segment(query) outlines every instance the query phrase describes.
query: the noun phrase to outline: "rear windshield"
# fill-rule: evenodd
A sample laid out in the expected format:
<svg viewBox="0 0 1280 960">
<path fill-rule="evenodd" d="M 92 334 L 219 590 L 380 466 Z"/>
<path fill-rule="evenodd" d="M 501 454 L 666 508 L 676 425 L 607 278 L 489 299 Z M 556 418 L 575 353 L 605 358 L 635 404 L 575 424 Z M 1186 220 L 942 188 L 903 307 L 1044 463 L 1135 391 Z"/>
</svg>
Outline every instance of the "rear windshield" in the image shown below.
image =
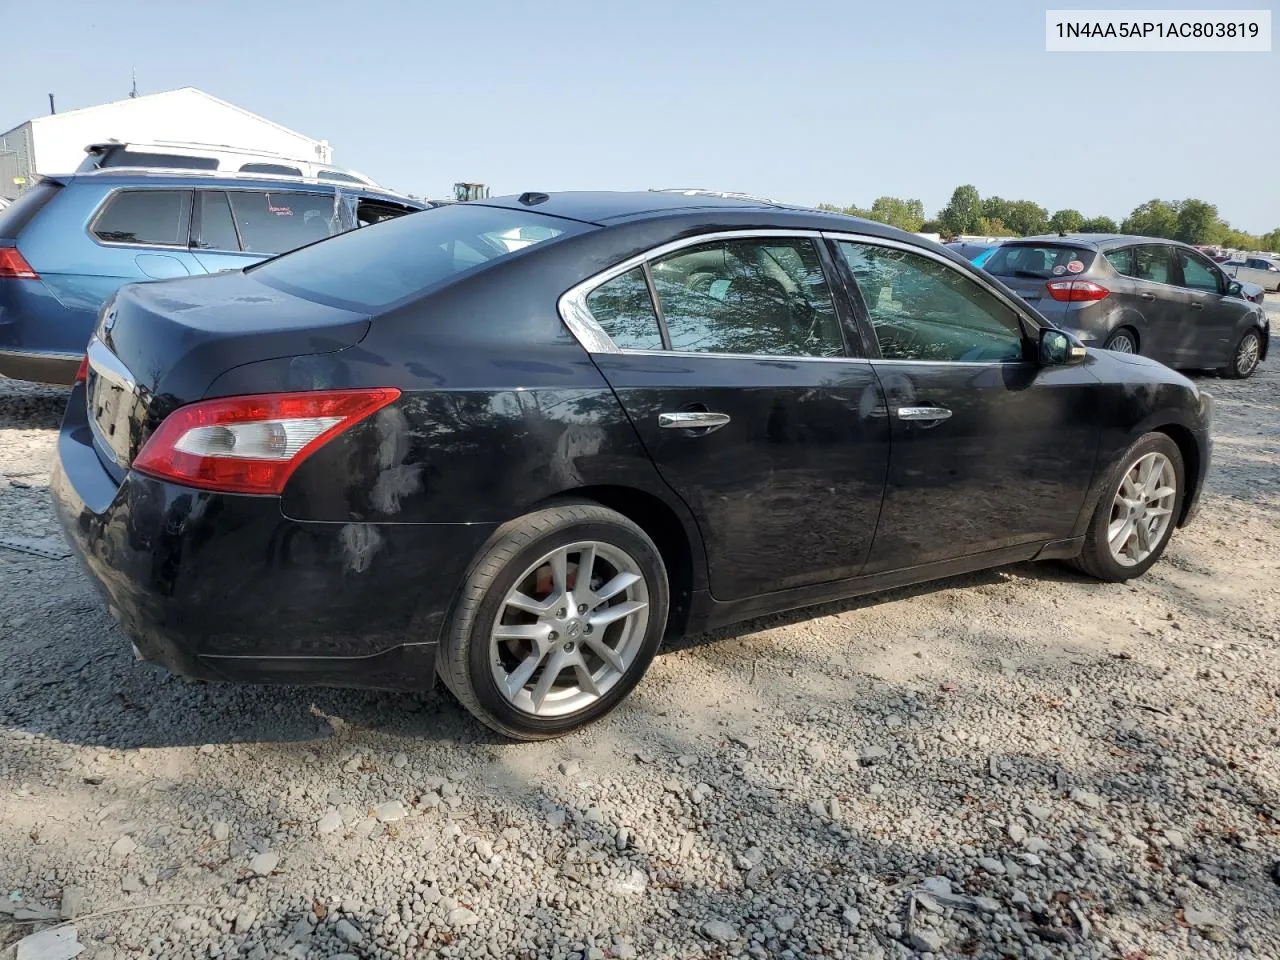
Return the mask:
<svg viewBox="0 0 1280 960">
<path fill-rule="evenodd" d="M 368 226 L 292 252 L 250 268 L 256 278 L 295 295 L 362 312 L 380 309 L 406 300 L 464 273 L 490 264 L 526 248 L 560 236 L 576 234 L 589 229 L 588 225 L 532 212 L 458 203 Z"/>
<path fill-rule="evenodd" d="M 16 240 L 23 230 L 43 207 L 61 188 L 60 184 L 45 179 L 37 183 L 20 196 L 14 203 L 0 211 L 0 239 Z"/>
<path fill-rule="evenodd" d="M 983 268 L 990 274 L 1007 277 L 1023 277 L 1041 279 L 1079 274 L 1088 270 L 1096 256 L 1095 251 L 1067 244 L 1005 244 L 997 249 L 983 264 Z"/>
</svg>

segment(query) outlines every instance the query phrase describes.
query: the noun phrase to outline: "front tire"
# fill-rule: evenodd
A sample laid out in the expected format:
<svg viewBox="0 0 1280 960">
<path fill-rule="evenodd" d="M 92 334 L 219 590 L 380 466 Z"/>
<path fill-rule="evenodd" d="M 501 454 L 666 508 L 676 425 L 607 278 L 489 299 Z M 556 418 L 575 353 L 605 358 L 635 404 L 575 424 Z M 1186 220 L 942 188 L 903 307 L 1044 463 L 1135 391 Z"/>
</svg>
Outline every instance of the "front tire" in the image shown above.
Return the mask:
<svg viewBox="0 0 1280 960">
<path fill-rule="evenodd" d="M 622 515 L 595 503 L 557 504 L 519 517 L 499 528 L 469 572 L 440 652 L 438 672 L 459 701 L 479 720 L 508 738 L 537 741 L 561 736 L 589 724 L 612 710 L 639 682 L 660 645 L 666 624 L 669 596 L 667 574 L 658 548 L 640 527 Z"/>
<path fill-rule="evenodd" d="M 1136 440 L 1110 471 L 1088 527 L 1082 553 L 1070 563 L 1083 572 L 1103 581 L 1122 582 L 1143 575 L 1163 554 L 1181 512 L 1185 491 L 1185 468 L 1180 450 L 1171 438 L 1162 433 L 1149 433 Z"/>
<path fill-rule="evenodd" d="M 1228 363 L 1219 372 L 1223 377 L 1233 379 L 1245 379 L 1253 375 L 1260 363 L 1262 346 L 1261 333 L 1254 328 L 1245 332 L 1236 346 Z"/>
</svg>

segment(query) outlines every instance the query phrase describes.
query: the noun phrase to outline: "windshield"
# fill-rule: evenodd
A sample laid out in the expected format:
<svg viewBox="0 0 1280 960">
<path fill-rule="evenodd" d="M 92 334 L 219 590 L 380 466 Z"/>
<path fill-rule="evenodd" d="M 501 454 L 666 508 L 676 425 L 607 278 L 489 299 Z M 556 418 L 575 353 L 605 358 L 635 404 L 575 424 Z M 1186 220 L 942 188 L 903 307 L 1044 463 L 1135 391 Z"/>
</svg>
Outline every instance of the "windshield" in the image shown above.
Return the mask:
<svg viewBox="0 0 1280 960">
<path fill-rule="evenodd" d="M 360 312 L 378 310 L 403 302 L 428 290 L 554 238 L 583 232 L 589 225 L 531 212 L 470 204 L 457 204 L 415 213 L 376 224 L 311 245 L 249 268 L 256 278 L 298 296 Z"/>
<path fill-rule="evenodd" d="M 1079 274 L 1088 270 L 1096 256 L 1095 251 L 1067 244 L 1007 244 L 997 248 L 983 263 L 983 267 L 988 273 L 1004 277 L 1022 277 L 1046 279 Z"/>
</svg>

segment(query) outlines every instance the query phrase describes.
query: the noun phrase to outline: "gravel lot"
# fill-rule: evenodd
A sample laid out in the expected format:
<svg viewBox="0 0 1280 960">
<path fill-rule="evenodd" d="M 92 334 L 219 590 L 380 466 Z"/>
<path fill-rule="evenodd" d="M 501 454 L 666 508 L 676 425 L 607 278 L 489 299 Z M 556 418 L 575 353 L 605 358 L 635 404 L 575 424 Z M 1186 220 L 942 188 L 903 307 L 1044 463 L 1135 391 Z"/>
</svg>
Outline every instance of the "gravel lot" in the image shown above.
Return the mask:
<svg viewBox="0 0 1280 960">
<path fill-rule="evenodd" d="M 1251 382 L 1199 381 L 1217 396 L 1216 457 L 1201 515 L 1146 578 L 1129 586 L 1096 585 L 1054 565 L 1024 565 L 766 621 L 690 639 L 663 654 L 630 702 L 595 728 L 555 743 L 514 745 L 495 740 L 447 696 L 192 684 L 137 664 L 74 563 L 0 550 L 0 957 L 8 960 L 18 939 L 68 914 L 88 957 L 857 957 L 940 956 L 1126 958 L 1280 956 L 1280 571 L 1280 353 Z M 63 394 L 0 380 L 0 537 L 57 538 L 46 487 Z"/>
</svg>

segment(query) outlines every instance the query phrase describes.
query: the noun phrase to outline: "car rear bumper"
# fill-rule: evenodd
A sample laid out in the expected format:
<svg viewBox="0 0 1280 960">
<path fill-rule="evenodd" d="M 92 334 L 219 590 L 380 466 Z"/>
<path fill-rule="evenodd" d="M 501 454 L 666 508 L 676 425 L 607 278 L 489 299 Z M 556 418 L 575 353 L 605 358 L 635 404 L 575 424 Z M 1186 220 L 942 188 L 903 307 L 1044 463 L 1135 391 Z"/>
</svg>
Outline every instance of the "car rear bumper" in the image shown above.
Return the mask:
<svg viewBox="0 0 1280 960">
<path fill-rule="evenodd" d="M 0 351 L 0 376 L 27 381 L 60 385 L 71 385 L 83 355 L 5 349 Z"/>
<path fill-rule="evenodd" d="M 51 486 L 56 512 L 68 540 L 140 656 L 181 675 L 205 679 L 418 690 L 433 685 L 437 639 L 467 567 L 494 527 L 486 524 L 348 524 L 293 521 L 281 515 L 279 498 L 215 494 L 167 483 L 130 471 L 118 485 L 99 460 L 85 419 L 83 387 L 75 387 L 61 432 Z"/>
</svg>

